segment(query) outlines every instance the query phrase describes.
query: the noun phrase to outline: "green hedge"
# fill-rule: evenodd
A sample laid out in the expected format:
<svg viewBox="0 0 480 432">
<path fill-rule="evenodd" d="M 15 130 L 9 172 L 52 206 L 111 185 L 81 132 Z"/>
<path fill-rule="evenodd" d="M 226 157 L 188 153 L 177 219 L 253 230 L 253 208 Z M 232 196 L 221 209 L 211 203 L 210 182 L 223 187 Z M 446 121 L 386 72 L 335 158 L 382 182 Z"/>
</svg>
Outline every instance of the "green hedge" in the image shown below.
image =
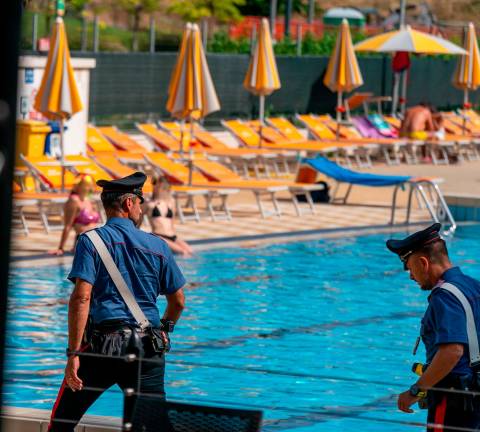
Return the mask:
<svg viewBox="0 0 480 432">
<path fill-rule="evenodd" d="M 220 53 L 244 54 L 250 52 L 250 39 L 246 38 L 231 39 L 226 32 L 222 31 L 214 34 L 209 42 L 208 47 L 209 52 Z M 335 45 L 337 33 L 324 33 L 323 38 L 316 38 L 309 33 L 303 38 L 301 51 L 302 55 L 330 55 Z M 296 40 L 289 38 L 285 38 L 275 43 L 274 52 L 279 55 L 297 55 L 297 44 Z M 358 32 L 352 32 L 352 38 L 354 43 L 365 39 L 365 35 Z"/>
</svg>

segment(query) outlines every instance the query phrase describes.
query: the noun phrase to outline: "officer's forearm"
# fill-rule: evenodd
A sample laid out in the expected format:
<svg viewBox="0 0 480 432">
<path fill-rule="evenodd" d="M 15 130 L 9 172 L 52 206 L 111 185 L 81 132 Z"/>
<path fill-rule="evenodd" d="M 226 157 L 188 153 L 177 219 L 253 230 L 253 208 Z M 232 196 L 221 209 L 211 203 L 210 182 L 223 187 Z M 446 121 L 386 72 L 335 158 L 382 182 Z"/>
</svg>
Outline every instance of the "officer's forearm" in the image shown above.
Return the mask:
<svg viewBox="0 0 480 432">
<path fill-rule="evenodd" d="M 80 349 L 81 344 L 89 313 L 90 303 L 90 298 L 92 285 L 85 281 L 77 279 L 76 285 L 70 297 L 68 315 L 69 339 L 69 343 L 68 348 L 73 351 L 76 351 Z"/>
<path fill-rule="evenodd" d="M 185 306 L 185 298 L 183 288 L 172 294 L 166 296 L 167 302 L 167 306 L 163 316 L 163 320 L 164 319 L 170 320 L 174 322 L 177 322 L 181 315 Z"/>
<path fill-rule="evenodd" d="M 427 389 L 432 387 L 444 378 L 447 374 L 451 372 L 462 356 L 464 351 L 463 345 L 459 344 L 446 344 L 440 346 L 431 363 L 417 382 L 418 387 L 422 389 Z"/>
</svg>

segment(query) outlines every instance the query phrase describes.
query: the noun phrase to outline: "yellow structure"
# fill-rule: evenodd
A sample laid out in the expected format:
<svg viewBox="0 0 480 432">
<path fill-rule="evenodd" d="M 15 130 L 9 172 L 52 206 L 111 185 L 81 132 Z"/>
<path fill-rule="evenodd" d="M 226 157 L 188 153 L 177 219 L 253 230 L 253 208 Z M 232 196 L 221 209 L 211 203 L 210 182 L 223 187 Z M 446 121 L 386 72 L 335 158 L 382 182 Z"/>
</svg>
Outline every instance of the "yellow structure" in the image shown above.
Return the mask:
<svg viewBox="0 0 480 432">
<path fill-rule="evenodd" d="M 17 139 L 15 165 L 18 166 L 23 166 L 24 164 L 20 158 L 20 154 L 29 157 L 39 157 L 43 155 L 44 151 L 46 135 L 52 130 L 45 122 L 30 120 L 17 120 Z"/>
</svg>

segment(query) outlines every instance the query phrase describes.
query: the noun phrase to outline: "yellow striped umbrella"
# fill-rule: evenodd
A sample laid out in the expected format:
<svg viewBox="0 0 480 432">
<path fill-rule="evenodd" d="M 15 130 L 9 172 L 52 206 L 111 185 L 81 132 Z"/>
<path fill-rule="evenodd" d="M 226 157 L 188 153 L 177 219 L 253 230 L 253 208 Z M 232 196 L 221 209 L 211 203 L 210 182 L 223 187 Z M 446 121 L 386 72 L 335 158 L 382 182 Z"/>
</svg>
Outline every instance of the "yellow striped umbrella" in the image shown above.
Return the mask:
<svg viewBox="0 0 480 432">
<path fill-rule="evenodd" d="M 468 54 L 461 56 L 457 64 L 453 79 L 453 83 L 456 87 L 464 90 L 464 104 L 468 105 L 468 90 L 476 90 L 480 85 L 480 54 L 474 24 L 470 23 L 465 36 L 464 47 Z"/>
<path fill-rule="evenodd" d="M 412 29 L 409 25 L 396 30 L 374 36 L 356 44 L 354 50 L 359 51 L 388 52 L 404 52 L 435 55 L 440 54 L 453 54 L 457 55 L 466 54 L 464 49 L 443 38 Z M 392 106 L 392 111 L 396 111 L 399 85 L 399 75 L 397 72 L 395 76 L 393 101 Z M 404 101 L 406 97 L 407 81 L 407 73 L 403 70 L 403 87 Z M 405 100 L 402 104 L 402 112 L 405 108 Z"/>
<path fill-rule="evenodd" d="M 337 139 L 338 137 L 338 123 L 341 119 L 341 114 L 343 106 L 342 98 L 343 92 L 349 92 L 363 84 L 363 79 L 353 47 L 348 21 L 345 18 L 342 22 L 334 50 L 329 60 L 326 73 L 324 79 L 324 84 L 332 91 L 337 93 Z"/>
<path fill-rule="evenodd" d="M 167 109 L 173 116 L 181 119 L 202 118 L 211 113 L 220 110 L 220 105 L 209 70 L 205 54 L 203 50 L 199 28 L 196 24 L 186 24 L 186 26 L 181 44 L 177 62 L 173 72 L 169 87 L 169 96 L 167 102 Z"/>
<path fill-rule="evenodd" d="M 279 89 L 281 86 L 273 49 L 268 20 L 266 18 L 262 18 L 258 37 L 243 84 L 246 89 L 253 94 L 259 96 L 260 100 L 259 107 L 259 118 L 261 123 L 260 132 L 260 138 L 262 134 L 262 127 L 264 124 L 264 118 L 265 96 L 270 94 L 274 91 Z"/>
<path fill-rule="evenodd" d="M 436 36 L 412 29 L 410 26 L 393 31 L 374 36 L 356 44 L 354 49 L 358 51 L 389 52 L 395 52 L 399 51 L 410 52 L 420 54 L 465 54 L 465 50 L 449 41 L 440 37 Z"/>
<path fill-rule="evenodd" d="M 64 121 L 83 109 L 83 107 L 75 79 L 70 57 L 67 38 L 62 17 L 57 17 L 50 40 L 50 46 L 46 66 L 40 87 L 34 102 L 34 108 L 48 118 L 59 121 L 60 125 L 61 156 L 62 174 L 62 191 L 64 188 L 64 139 L 63 135 Z"/>
</svg>

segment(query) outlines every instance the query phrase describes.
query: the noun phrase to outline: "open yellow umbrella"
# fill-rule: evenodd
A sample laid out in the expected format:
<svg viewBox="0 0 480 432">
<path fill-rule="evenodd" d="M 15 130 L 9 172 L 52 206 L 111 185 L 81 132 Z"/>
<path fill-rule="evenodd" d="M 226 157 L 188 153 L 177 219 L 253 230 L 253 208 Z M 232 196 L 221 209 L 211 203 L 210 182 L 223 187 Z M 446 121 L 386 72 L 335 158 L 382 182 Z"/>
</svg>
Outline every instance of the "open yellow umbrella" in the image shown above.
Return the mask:
<svg viewBox="0 0 480 432">
<path fill-rule="evenodd" d="M 458 88 L 464 90 L 464 104 L 466 107 L 469 103 L 468 94 L 469 90 L 476 90 L 480 85 L 480 54 L 474 24 L 470 23 L 464 39 L 464 47 L 468 54 L 461 56 L 457 64 L 453 79 L 453 84 Z"/>
<path fill-rule="evenodd" d="M 34 108 L 45 116 L 50 119 L 59 121 L 60 125 L 61 160 L 62 172 L 62 192 L 64 189 L 64 176 L 65 172 L 64 149 L 64 121 L 69 119 L 73 115 L 83 109 L 83 108 L 73 71 L 63 19 L 59 15 L 56 19 L 50 40 L 50 47 L 45 70 L 42 79 L 40 87 L 34 102 Z"/>
<path fill-rule="evenodd" d="M 466 54 L 464 49 L 447 40 L 440 37 L 412 29 L 410 26 L 405 26 L 397 30 L 388 32 L 374 36 L 358 43 L 354 46 L 356 51 L 389 52 L 403 52 L 434 55 L 443 54 L 453 54 L 457 55 Z M 399 75 L 395 74 L 393 106 L 392 111 L 396 111 L 396 107 L 399 84 Z M 403 85 L 404 101 L 406 96 L 407 76 L 407 70 L 403 72 Z M 402 104 L 402 111 L 405 106 L 405 101 Z"/>
<path fill-rule="evenodd" d="M 260 146 L 262 141 L 262 127 L 264 123 L 265 97 L 281 87 L 279 76 L 276 64 L 268 22 L 267 18 L 262 18 L 260 26 L 259 35 L 252 55 L 250 61 L 246 76 L 243 84 L 246 89 L 253 94 L 259 96 L 259 109 L 260 131 Z"/>
<path fill-rule="evenodd" d="M 354 46 L 356 51 L 393 52 L 401 51 L 422 54 L 465 54 L 465 50 L 451 42 L 443 38 L 412 29 L 409 25 L 397 30 L 388 32 L 374 36 L 358 43 Z"/>
<path fill-rule="evenodd" d="M 344 19 L 341 25 L 339 33 L 337 37 L 336 44 L 329 61 L 324 79 L 324 84 L 332 91 L 337 93 L 337 140 L 339 133 L 339 124 L 343 107 L 342 96 L 344 92 L 349 92 L 363 84 L 363 79 L 353 47 L 348 21 Z"/>
<path fill-rule="evenodd" d="M 188 119 L 192 125 L 190 133 L 193 137 L 193 128 L 192 119 L 197 119 L 205 117 L 207 115 L 220 109 L 220 105 L 209 70 L 206 58 L 201 41 L 200 31 L 197 25 L 188 23 L 185 28 L 177 60 L 176 65 L 173 71 L 169 87 L 169 96 L 167 102 L 167 110 L 175 117 L 183 120 Z M 181 151 L 183 154 L 183 125 L 182 127 Z"/>
</svg>

